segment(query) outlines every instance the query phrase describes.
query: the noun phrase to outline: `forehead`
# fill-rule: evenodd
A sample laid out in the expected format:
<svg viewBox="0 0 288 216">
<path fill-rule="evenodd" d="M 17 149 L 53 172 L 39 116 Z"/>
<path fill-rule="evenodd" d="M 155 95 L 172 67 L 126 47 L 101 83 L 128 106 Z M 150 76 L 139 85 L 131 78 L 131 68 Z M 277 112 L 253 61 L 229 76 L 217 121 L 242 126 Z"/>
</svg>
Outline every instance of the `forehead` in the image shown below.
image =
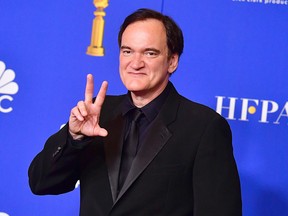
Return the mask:
<svg viewBox="0 0 288 216">
<path fill-rule="evenodd" d="M 148 20 L 138 21 L 134 22 L 127 26 L 127 27 L 124 31 L 122 37 L 121 45 L 126 45 L 126 43 L 142 43 L 142 44 L 146 42 L 153 43 L 161 43 L 166 44 L 166 30 L 162 22 L 158 20 L 154 19 L 146 19 Z"/>
</svg>

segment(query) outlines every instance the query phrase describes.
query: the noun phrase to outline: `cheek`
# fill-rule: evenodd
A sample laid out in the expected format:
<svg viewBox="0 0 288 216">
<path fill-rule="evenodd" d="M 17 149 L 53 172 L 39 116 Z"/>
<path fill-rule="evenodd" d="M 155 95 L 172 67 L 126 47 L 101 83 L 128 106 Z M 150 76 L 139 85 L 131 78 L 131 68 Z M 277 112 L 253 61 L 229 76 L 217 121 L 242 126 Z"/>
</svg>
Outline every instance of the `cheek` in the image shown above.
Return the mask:
<svg viewBox="0 0 288 216">
<path fill-rule="evenodd" d="M 120 57 L 119 64 L 119 70 L 123 72 L 124 72 L 125 68 L 126 70 L 129 64 L 129 61 L 126 59 L 125 61 L 124 59 Z"/>
<path fill-rule="evenodd" d="M 168 67 L 167 67 L 161 63 L 163 65 L 155 65 L 152 69 L 151 67 L 151 71 L 153 71 L 151 75 L 154 77 L 156 77 L 160 79 L 162 77 L 167 75 L 168 71 Z"/>
<path fill-rule="evenodd" d="M 122 61 L 120 61 L 119 66 L 119 70 L 120 76 L 123 76 L 124 73 L 126 68 L 126 64 Z"/>
<path fill-rule="evenodd" d="M 123 68 L 122 70 L 120 65 L 120 69 L 119 72 L 120 78 L 122 81 L 122 83 L 125 83 L 125 76 L 123 70 Z"/>
</svg>

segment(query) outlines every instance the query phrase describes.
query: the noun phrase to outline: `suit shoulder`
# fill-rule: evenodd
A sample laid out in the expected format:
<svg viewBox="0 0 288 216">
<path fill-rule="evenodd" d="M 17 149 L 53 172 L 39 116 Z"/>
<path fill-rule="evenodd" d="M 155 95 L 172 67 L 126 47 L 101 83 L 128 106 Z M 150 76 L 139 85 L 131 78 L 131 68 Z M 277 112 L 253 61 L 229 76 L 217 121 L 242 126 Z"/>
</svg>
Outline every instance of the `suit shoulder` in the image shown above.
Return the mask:
<svg viewBox="0 0 288 216">
<path fill-rule="evenodd" d="M 101 118 L 102 120 L 107 119 L 109 119 L 115 115 L 119 112 L 121 111 L 121 105 L 126 95 L 125 94 L 123 95 L 106 95 L 104 102 L 101 109 Z"/>
<path fill-rule="evenodd" d="M 112 108 L 118 105 L 118 104 L 122 104 L 121 103 L 125 97 L 125 95 L 106 95 L 103 105 L 103 107 L 110 109 L 109 108 L 109 107 Z"/>
<path fill-rule="evenodd" d="M 191 113 L 189 114 L 193 116 L 193 118 L 198 118 L 203 120 L 207 119 L 207 120 L 211 119 L 220 118 L 224 119 L 223 117 L 214 110 L 206 105 L 199 103 L 193 101 L 185 97 L 180 95 L 180 110 L 181 110 L 186 113 Z"/>
</svg>

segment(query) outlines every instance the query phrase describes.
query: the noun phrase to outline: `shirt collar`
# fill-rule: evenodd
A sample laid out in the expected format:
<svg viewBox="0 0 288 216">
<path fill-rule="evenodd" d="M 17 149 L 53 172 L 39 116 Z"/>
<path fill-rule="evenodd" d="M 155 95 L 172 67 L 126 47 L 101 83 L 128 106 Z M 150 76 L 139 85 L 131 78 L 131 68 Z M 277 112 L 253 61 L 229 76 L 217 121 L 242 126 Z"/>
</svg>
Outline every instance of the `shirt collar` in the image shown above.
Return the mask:
<svg viewBox="0 0 288 216">
<path fill-rule="evenodd" d="M 172 85 L 170 81 L 169 81 L 167 85 L 160 95 L 159 95 L 149 103 L 143 107 L 141 109 L 145 116 L 150 122 L 156 117 L 165 101 L 168 96 L 169 93 Z M 125 99 L 123 103 L 122 110 L 122 115 L 124 116 L 131 110 L 135 108 L 137 108 L 133 103 L 130 92 L 128 92 Z"/>
</svg>

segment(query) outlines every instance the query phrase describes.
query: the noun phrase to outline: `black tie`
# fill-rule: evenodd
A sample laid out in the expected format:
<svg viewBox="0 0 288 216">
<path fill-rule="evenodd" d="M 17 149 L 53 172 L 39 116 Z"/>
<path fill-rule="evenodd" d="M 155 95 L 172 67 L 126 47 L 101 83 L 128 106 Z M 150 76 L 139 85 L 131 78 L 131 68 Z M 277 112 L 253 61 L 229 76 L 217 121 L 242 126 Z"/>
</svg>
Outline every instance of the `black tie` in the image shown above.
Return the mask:
<svg viewBox="0 0 288 216">
<path fill-rule="evenodd" d="M 138 122 L 142 113 L 143 112 L 139 109 L 135 109 L 131 111 L 132 121 L 131 121 L 127 136 L 124 142 L 122 153 L 121 165 L 118 186 L 118 193 L 122 187 L 124 183 L 131 166 L 133 160 L 137 152 L 138 141 L 139 137 Z"/>
</svg>

